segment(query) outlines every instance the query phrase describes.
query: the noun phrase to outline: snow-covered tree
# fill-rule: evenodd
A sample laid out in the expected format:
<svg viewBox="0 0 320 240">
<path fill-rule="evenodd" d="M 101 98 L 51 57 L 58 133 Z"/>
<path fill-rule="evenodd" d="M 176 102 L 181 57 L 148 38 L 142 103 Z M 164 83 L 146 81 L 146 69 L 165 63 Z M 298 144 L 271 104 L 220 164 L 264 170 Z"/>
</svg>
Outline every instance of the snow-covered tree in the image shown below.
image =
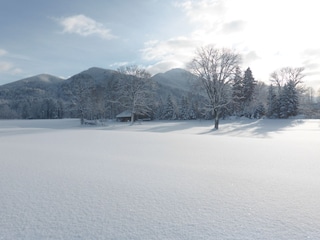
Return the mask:
<svg viewBox="0 0 320 240">
<path fill-rule="evenodd" d="M 261 118 L 261 117 L 265 116 L 266 112 L 264 105 L 261 101 L 256 107 L 253 114 L 253 118 Z"/>
<path fill-rule="evenodd" d="M 179 112 L 180 116 L 179 118 L 183 120 L 187 120 L 196 119 L 195 106 L 192 102 L 192 99 L 189 94 L 189 96 L 182 96 L 181 101 L 180 99 Z"/>
<path fill-rule="evenodd" d="M 71 93 L 72 102 L 73 104 L 76 108 L 80 116 L 81 125 L 82 124 L 84 124 L 84 119 L 86 118 L 90 118 L 90 113 L 94 107 L 92 103 L 92 92 L 95 86 L 94 85 L 94 80 L 90 75 L 86 74 L 80 74 L 73 76 L 70 82 L 69 83 L 69 87 L 68 92 Z"/>
<path fill-rule="evenodd" d="M 296 68 L 286 67 L 273 72 L 271 75 L 271 82 L 277 86 L 276 97 L 274 97 L 273 101 L 278 100 L 277 109 L 277 117 L 284 118 L 288 118 L 288 117 L 297 115 L 298 111 L 299 101 L 299 93 L 301 90 L 298 85 L 301 83 L 304 76 L 303 73 L 304 68 Z M 275 111 L 273 111 L 271 115 L 270 110 L 268 107 L 268 116 L 275 116 Z M 271 106 L 275 106 L 274 102 Z"/>
<path fill-rule="evenodd" d="M 297 90 L 295 86 L 295 82 L 293 81 L 289 81 L 289 82 L 285 84 L 281 92 L 280 99 L 280 118 L 287 118 L 292 116 L 296 116 L 298 112 L 298 107 L 299 103 L 298 94 Z"/>
<path fill-rule="evenodd" d="M 165 108 L 165 101 L 163 99 L 161 95 L 155 102 L 154 106 L 155 108 L 155 118 L 158 119 L 163 119 Z"/>
<path fill-rule="evenodd" d="M 18 118 L 18 114 L 5 103 L 1 103 L 0 106 L 0 119 L 9 119 Z"/>
<path fill-rule="evenodd" d="M 200 80 L 208 98 L 208 111 L 210 111 L 214 117 L 215 125 L 214 123 L 214 128 L 217 129 L 219 128 L 219 122 L 223 110 L 231 101 L 231 94 L 227 91 L 229 90 L 229 86 L 234 78 L 241 59 L 240 55 L 231 50 L 227 49 L 218 49 L 211 46 L 199 48 L 196 55 L 190 64 L 190 68 L 193 74 L 195 74 Z"/>
<path fill-rule="evenodd" d="M 319 103 L 320 103 L 320 87 L 317 91 L 316 98 L 316 102 Z"/>
<path fill-rule="evenodd" d="M 269 87 L 268 91 L 267 108 L 267 117 L 272 118 L 278 118 L 279 116 L 280 109 L 279 105 L 279 101 L 278 97 L 276 93 L 275 87 L 271 84 Z"/>
<path fill-rule="evenodd" d="M 243 79 L 241 71 L 239 67 L 236 70 L 235 76 L 232 83 L 232 104 L 231 102 L 232 107 L 231 114 L 238 116 L 239 116 L 242 114 L 243 110 L 243 99 L 244 101 L 243 92 Z"/>
<path fill-rule="evenodd" d="M 179 115 L 178 108 L 176 101 L 173 98 L 171 94 L 170 93 L 167 97 L 166 103 L 164 109 L 163 115 L 161 119 L 168 120 L 174 120 L 178 119 Z"/>
<path fill-rule="evenodd" d="M 255 87 L 257 83 L 256 82 L 252 74 L 252 72 L 250 68 L 246 68 L 248 69 L 244 72 L 243 83 L 243 92 L 244 102 L 246 103 L 250 103 L 248 102 L 252 101 Z"/>
<path fill-rule="evenodd" d="M 41 104 L 39 109 L 41 118 L 46 119 L 50 119 L 57 118 L 58 116 L 58 108 L 56 102 L 52 99 L 44 99 Z"/>
<path fill-rule="evenodd" d="M 180 115 L 180 119 L 184 120 L 188 120 L 190 116 L 189 115 L 189 105 L 187 97 L 183 96 L 182 97 L 180 103 L 180 112 L 179 110 Z"/>
<path fill-rule="evenodd" d="M 304 68 L 302 67 L 293 68 L 291 67 L 284 67 L 271 73 L 271 82 L 277 86 L 279 90 L 286 84 L 290 81 L 292 81 L 294 86 L 296 87 L 300 82 L 301 84 L 304 77 L 304 73 L 303 75 Z"/>
<path fill-rule="evenodd" d="M 154 90 L 154 86 L 151 80 L 151 75 L 146 70 L 134 65 L 124 66 L 119 68 L 117 72 L 121 73 L 121 77 L 118 82 L 119 86 L 120 95 L 120 102 L 127 110 L 131 111 L 131 124 L 133 124 L 136 116 L 141 115 L 150 115 L 152 110 L 153 98 Z"/>
<path fill-rule="evenodd" d="M 256 107 L 254 106 L 253 105 L 252 101 L 253 99 L 256 82 L 252 74 L 252 72 L 250 68 L 246 68 L 248 69 L 244 72 L 243 83 L 243 97 L 244 111 L 244 115 L 250 117 L 252 116 L 254 112 Z"/>
<path fill-rule="evenodd" d="M 119 97 L 120 99 L 119 93 L 120 95 L 119 85 L 118 80 L 119 82 L 119 78 L 118 74 L 114 74 L 106 81 L 105 82 L 104 87 L 105 91 L 105 95 L 104 99 L 105 103 L 105 112 L 106 118 L 114 119 L 119 112 L 121 112 L 122 108 L 120 106 L 120 102 Z"/>
</svg>

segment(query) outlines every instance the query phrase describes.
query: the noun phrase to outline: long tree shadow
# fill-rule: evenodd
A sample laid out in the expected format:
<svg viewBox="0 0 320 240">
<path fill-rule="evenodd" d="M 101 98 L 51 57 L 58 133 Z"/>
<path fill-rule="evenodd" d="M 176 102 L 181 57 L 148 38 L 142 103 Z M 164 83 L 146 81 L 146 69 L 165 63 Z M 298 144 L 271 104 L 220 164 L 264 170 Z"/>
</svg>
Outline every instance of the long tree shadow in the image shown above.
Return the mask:
<svg viewBox="0 0 320 240">
<path fill-rule="evenodd" d="M 239 119 L 237 120 L 222 120 L 218 130 L 214 130 L 214 122 L 208 120 L 164 121 L 156 121 L 144 122 L 132 125 L 123 124 L 117 123 L 103 127 L 104 130 L 122 130 L 139 131 L 161 133 L 170 133 L 168 132 L 204 135 L 212 135 L 248 137 L 264 138 L 271 137 L 271 134 L 275 133 L 279 133 L 284 130 L 292 128 L 298 124 L 302 124 L 305 120 L 293 119 Z"/>
<path fill-rule="evenodd" d="M 279 132 L 287 128 L 293 127 L 299 124 L 303 124 L 303 120 L 293 119 L 266 119 L 252 120 L 246 119 L 244 120 L 222 121 L 219 130 L 214 130 L 216 131 L 211 130 L 200 133 L 201 134 L 227 135 L 232 136 L 255 137 L 262 137 L 260 138 L 270 137 L 270 134 Z"/>
<path fill-rule="evenodd" d="M 189 129 L 199 125 L 200 121 L 196 120 L 188 120 L 184 121 L 159 121 L 159 124 L 155 126 L 151 125 L 150 129 L 149 127 L 144 128 L 144 131 L 150 132 L 154 132 L 165 133 L 170 132 L 181 131 Z"/>
</svg>

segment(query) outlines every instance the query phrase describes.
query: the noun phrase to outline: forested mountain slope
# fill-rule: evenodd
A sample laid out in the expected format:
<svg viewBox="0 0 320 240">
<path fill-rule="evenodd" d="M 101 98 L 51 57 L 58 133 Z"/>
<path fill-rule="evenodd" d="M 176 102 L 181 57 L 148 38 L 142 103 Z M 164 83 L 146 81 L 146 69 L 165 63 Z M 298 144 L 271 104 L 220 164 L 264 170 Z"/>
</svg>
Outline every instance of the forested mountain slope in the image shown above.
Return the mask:
<svg viewBox="0 0 320 240">
<path fill-rule="evenodd" d="M 120 112 L 124 110 L 116 94 L 119 89 L 118 82 L 123 76 L 116 71 L 102 68 L 93 67 L 76 74 L 67 79 L 63 79 L 58 77 L 47 74 L 42 74 L 20 80 L 0 86 L 0 118 L 50 118 L 73 117 L 78 117 L 80 108 L 80 101 L 86 101 L 82 107 L 91 108 L 89 118 L 105 117 L 109 118 L 113 118 Z M 155 86 L 155 93 L 154 98 L 155 102 L 161 101 L 163 102 L 167 99 L 169 94 L 177 103 L 183 94 L 185 96 L 190 89 L 192 78 L 188 72 L 182 69 L 175 69 L 164 73 L 155 75 L 151 79 Z"/>
</svg>

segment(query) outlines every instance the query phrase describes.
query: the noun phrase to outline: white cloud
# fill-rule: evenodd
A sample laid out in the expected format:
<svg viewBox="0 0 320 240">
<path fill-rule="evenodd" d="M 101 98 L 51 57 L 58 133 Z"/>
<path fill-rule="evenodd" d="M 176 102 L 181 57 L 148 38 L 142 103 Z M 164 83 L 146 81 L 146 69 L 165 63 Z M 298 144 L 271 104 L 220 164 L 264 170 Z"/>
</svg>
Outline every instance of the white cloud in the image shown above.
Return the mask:
<svg viewBox="0 0 320 240">
<path fill-rule="evenodd" d="M 7 62 L 0 62 L 0 72 L 6 72 L 13 68 L 13 65 L 11 63 Z"/>
<path fill-rule="evenodd" d="M 116 62 L 109 65 L 109 67 L 114 68 L 118 68 L 122 66 L 129 65 L 130 65 L 130 63 L 126 61 L 122 62 Z"/>
<path fill-rule="evenodd" d="M 244 30 L 246 24 L 247 23 L 241 20 L 233 20 L 235 21 L 231 21 L 223 24 L 222 31 L 223 32 L 227 34 L 232 33 L 238 32 Z"/>
<path fill-rule="evenodd" d="M 148 60 L 156 60 L 175 57 L 184 57 L 188 56 L 189 51 L 193 49 L 195 44 L 192 39 L 189 39 L 185 37 L 175 37 L 177 38 L 172 38 L 166 41 L 150 41 L 145 43 L 145 48 L 142 50 L 144 58 Z"/>
<path fill-rule="evenodd" d="M 7 51 L 3 49 L 0 49 L 0 57 L 6 55 L 7 53 Z"/>
<path fill-rule="evenodd" d="M 23 71 L 19 68 L 17 68 L 14 64 L 9 61 L 5 60 L 0 60 L 0 73 L 6 73 L 12 75 L 16 75 L 21 73 Z M 9 55 L 7 51 L 3 49 L 0 49 L 0 57 L 7 57 L 5 56 Z"/>
<path fill-rule="evenodd" d="M 0 64 L 0 73 L 8 73 L 12 75 L 16 75 L 21 73 L 23 71 L 20 69 L 15 67 L 12 63 L 4 61 L 1 61 Z"/>
<path fill-rule="evenodd" d="M 187 0 L 180 1 L 174 5 L 180 8 L 185 14 L 189 21 L 188 26 L 191 31 L 188 35 L 172 38 L 167 40 L 148 42 L 143 50 L 143 58 L 155 61 L 155 65 L 166 65 L 165 62 L 170 63 L 185 63 L 187 58 L 193 55 L 196 47 L 212 44 L 218 47 L 225 47 L 234 49 L 238 52 L 243 55 L 243 68 L 250 67 L 252 70 L 257 80 L 268 81 L 271 72 L 279 68 L 287 66 L 298 67 L 308 63 L 307 67 L 311 69 L 315 72 L 320 72 L 320 65 L 317 69 L 315 54 L 306 54 L 305 49 L 317 49 L 320 41 L 320 34 L 317 33 L 319 18 L 317 2 L 308 0 L 304 2 L 299 1 L 277 0 L 261 1 L 245 0 L 241 1 L 235 0 Z M 185 39 L 180 42 L 173 43 L 177 39 Z M 320 79 L 320 75 L 316 76 Z"/>
<path fill-rule="evenodd" d="M 181 8 L 186 14 L 190 21 L 190 22 L 195 23 L 200 23 L 206 25 L 202 27 L 204 27 L 211 26 L 219 22 L 219 18 L 220 20 L 226 12 L 226 8 L 224 2 L 225 1 L 213 0 L 186 0 L 176 4 L 176 6 Z"/>
<path fill-rule="evenodd" d="M 185 64 L 184 63 L 180 61 L 170 60 L 162 60 L 164 61 L 159 61 L 155 64 L 149 66 L 148 65 L 146 69 L 153 75 L 159 73 L 163 73 L 171 69 L 176 68 L 184 68 L 185 66 Z"/>
<path fill-rule="evenodd" d="M 189 20 L 190 28 L 192 30 L 190 34 L 185 36 L 178 36 L 165 40 L 160 41 L 156 40 L 146 42 L 143 50 L 142 48 L 142 56 L 145 60 L 154 62 L 154 64 L 149 66 L 148 69 L 151 73 L 162 72 L 166 71 L 172 68 L 181 67 L 185 67 L 192 59 L 197 48 L 204 45 L 212 44 L 214 40 L 218 40 L 215 33 L 220 30 L 232 32 L 232 30 L 239 30 L 244 23 L 238 21 L 230 22 L 229 25 L 225 25 L 223 30 L 223 23 L 221 20 L 226 10 L 223 1 L 203 0 L 187 0 L 185 1 L 180 1 L 175 3 L 175 6 L 181 9 L 184 11 Z M 220 41 L 217 41 L 213 43 L 218 43 Z"/>
<path fill-rule="evenodd" d="M 184 37 L 175 37 L 177 38 L 172 38 L 166 41 L 149 41 L 145 43 L 145 48 L 141 50 L 143 58 L 148 61 L 153 61 L 156 63 L 149 66 L 148 69 L 151 73 L 164 72 L 172 68 L 183 68 L 187 63 L 191 61 L 197 44 L 194 40 Z"/>
<path fill-rule="evenodd" d="M 100 23 L 84 15 L 75 15 L 68 17 L 59 19 L 59 23 L 64 27 L 63 32 L 66 33 L 73 33 L 78 34 L 82 36 L 96 35 L 104 39 L 109 40 L 117 37 L 112 34 L 111 35 L 111 30 L 106 28 Z"/>
</svg>

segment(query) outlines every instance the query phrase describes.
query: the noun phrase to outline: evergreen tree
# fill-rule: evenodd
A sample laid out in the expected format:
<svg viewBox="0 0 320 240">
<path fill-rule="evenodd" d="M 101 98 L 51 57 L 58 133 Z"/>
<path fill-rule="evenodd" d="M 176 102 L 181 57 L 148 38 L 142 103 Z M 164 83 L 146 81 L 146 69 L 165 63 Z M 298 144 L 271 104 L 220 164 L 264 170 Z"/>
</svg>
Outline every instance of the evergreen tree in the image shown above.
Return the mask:
<svg viewBox="0 0 320 240">
<path fill-rule="evenodd" d="M 253 112 L 253 117 L 256 118 L 260 118 L 266 115 L 267 113 L 266 108 L 268 96 L 268 86 L 263 82 L 257 82 L 257 85 L 256 83 L 255 88 L 253 96 L 253 100 L 252 100 L 250 105 L 252 106 Z"/>
<path fill-rule="evenodd" d="M 288 85 L 287 83 L 288 92 L 288 96 L 289 100 L 288 105 L 288 112 L 289 116 L 296 116 L 298 113 L 299 102 L 298 91 L 296 87 L 296 85 L 294 81 L 289 81 Z"/>
<path fill-rule="evenodd" d="M 254 96 L 255 88 L 257 84 L 252 74 L 252 72 L 250 68 L 249 68 L 245 71 L 243 76 L 241 76 L 241 72 L 239 68 L 238 69 L 237 67 L 235 76 L 233 80 L 232 87 L 232 108 L 231 113 L 237 116 L 242 116 L 244 115 L 248 117 L 252 117 L 255 113 L 256 108 L 257 109 L 258 105 L 254 106 L 253 102 Z"/>
<path fill-rule="evenodd" d="M 288 81 L 290 82 L 286 83 L 281 92 L 280 101 L 280 118 L 287 118 L 292 116 L 296 116 L 298 112 L 298 103 L 299 105 L 298 96 L 298 92 L 295 86 L 295 85 L 294 81 Z"/>
<path fill-rule="evenodd" d="M 244 102 L 247 103 L 251 101 L 252 101 L 255 87 L 256 86 L 256 82 L 252 74 L 252 72 L 250 68 L 247 68 L 247 69 L 244 74 L 243 81 L 243 92 Z"/>
<path fill-rule="evenodd" d="M 171 94 L 169 94 L 167 98 L 166 106 L 165 107 L 164 114 L 162 118 L 162 119 L 169 120 L 174 120 L 178 119 L 177 108 L 176 104 L 173 99 Z"/>
<path fill-rule="evenodd" d="M 254 112 L 254 116 L 252 117 L 256 118 L 260 118 L 265 115 L 265 108 L 263 104 L 264 103 L 259 103 L 256 108 Z"/>
<path fill-rule="evenodd" d="M 188 120 L 195 119 L 197 118 L 196 113 L 196 107 L 194 103 L 193 104 L 192 99 L 189 94 L 188 96 L 182 96 L 180 103 L 179 110 L 180 117 L 179 118 L 183 120 Z"/>
<path fill-rule="evenodd" d="M 279 101 L 275 91 L 275 87 L 272 85 L 270 85 L 269 88 L 268 92 L 267 107 L 268 105 L 267 113 L 267 117 L 272 118 L 278 118 L 279 116 Z"/>
<path fill-rule="evenodd" d="M 165 110 L 165 104 L 161 96 L 158 100 L 157 102 L 156 100 L 155 107 L 155 118 L 158 119 L 163 119 L 164 114 Z"/>
<path fill-rule="evenodd" d="M 197 108 L 194 103 L 191 103 L 191 105 L 189 109 L 189 119 L 192 120 L 197 119 L 197 115 L 196 112 Z"/>
<path fill-rule="evenodd" d="M 299 89 L 298 84 L 301 83 L 304 76 L 303 72 L 305 68 L 294 68 L 286 67 L 272 73 L 270 80 L 277 86 L 277 90 L 278 101 L 277 108 L 278 112 L 277 117 L 283 118 L 287 118 L 298 114 L 299 98 Z M 268 111 L 269 113 L 269 108 Z"/>
<path fill-rule="evenodd" d="M 190 119 L 189 112 L 189 104 L 187 98 L 188 97 L 182 96 L 180 105 L 180 109 L 179 114 L 180 112 L 180 119 L 185 120 L 186 120 Z"/>
<path fill-rule="evenodd" d="M 233 80 L 232 87 L 232 107 L 231 113 L 237 116 L 239 116 L 242 114 L 243 110 L 243 99 L 244 101 L 243 92 L 243 79 L 241 75 L 241 71 L 239 67 L 237 67 L 235 76 Z"/>
</svg>

